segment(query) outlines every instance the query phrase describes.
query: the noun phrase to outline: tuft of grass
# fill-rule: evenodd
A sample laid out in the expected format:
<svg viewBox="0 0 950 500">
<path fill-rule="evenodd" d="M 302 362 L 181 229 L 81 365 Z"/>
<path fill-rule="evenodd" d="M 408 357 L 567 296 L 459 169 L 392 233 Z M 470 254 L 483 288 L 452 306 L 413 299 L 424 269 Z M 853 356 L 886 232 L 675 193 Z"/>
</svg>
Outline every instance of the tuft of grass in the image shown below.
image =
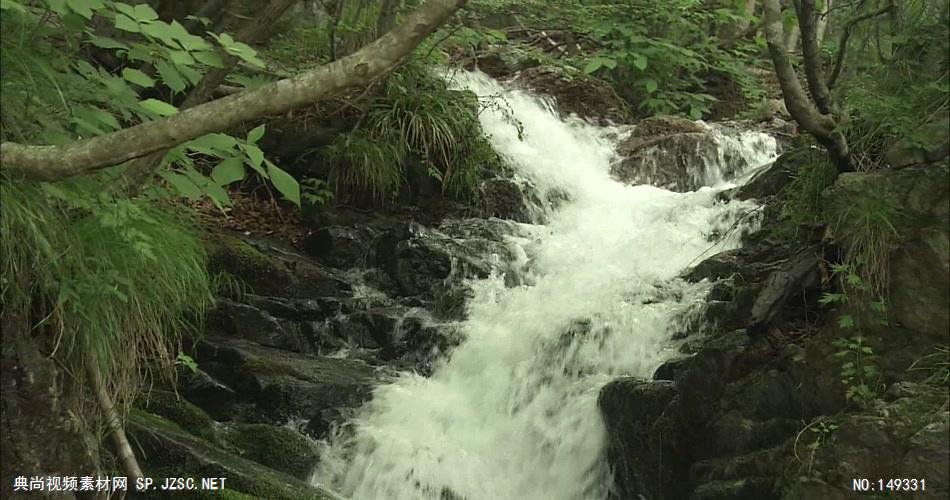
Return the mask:
<svg viewBox="0 0 950 500">
<path fill-rule="evenodd" d="M 885 300 L 889 275 L 890 250 L 899 240 L 900 211 L 894 200 L 881 188 L 855 194 L 843 203 L 835 203 L 836 209 L 827 214 L 830 234 L 847 249 L 847 258 L 845 264 L 858 271 L 861 281 L 875 298 Z"/>
<path fill-rule="evenodd" d="M 775 230 L 776 236 L 782 239 L 789 240 L 797 238 L 800 228 L 804 225 L 820 223 L 824 220 L 824 207 L 822 201 L 822 192 L 834 182 L 837 177 L 837 171 L 831 163 L 825 160 L 813 159 L 813 161 L 802 166 L 793 180 L 783 190 L 783 200 L 780 215 L 780 221 Z"/>
<path fill-rule="evenodd" d="M 376 201 L 385 202 L 395 195 L 404 177 L 403 159 L 405 152 L 395 144 L 375 139 L 358 130 L 338 137 L 327 149 L 325 155 L 329 162 L 329 184 L 336 193 L 352 193 L 367 194 Z"/>
<path fill-rule="evenodd" d="M 0 181 L 0 236 L 0 274 L 2 313 L 29 312 L 34 331 L 45 336 L 55 358 L 71 373 L 78 388 L 85 384 L 82 374 L 87 363 L 96 363 L 116 402 L 124 407 L 132 400 L 144 376 L 157 375 L 172 378 L 181 333 L 195 328 L 212 301 L 214 281 L 207 272 L 207 255 L 183 216 L 146 200 L 113 200 L 94 184 L 21 184 L 2 177 Z M 81 391 L 76 390 L 76 403 L 81 404 Z"/>
<path fill-rule="evenodd" d="M 423 63 L 411 61 L 387 78 L 380 94 L 374 97 L 354 130 L 335 141 L 326 151 L 325 156 L 330 171 L 329 182 L 339 198 L 348 194 L 367 195 L 378 201 L 386 201 L 392 197 L 405 177 L 406 164 L 410 161 L 421 161 L 429 175 L 441 183 L 443 193 L 459 198 L 468 198 L 476 194 L 478 177 L 483 169 L 502 169 L 502 161 L 491 146 L 478 121 L 479 101 L 471 92 L 450 89 L 446 81 L 433 74 Z"/>
</svg>

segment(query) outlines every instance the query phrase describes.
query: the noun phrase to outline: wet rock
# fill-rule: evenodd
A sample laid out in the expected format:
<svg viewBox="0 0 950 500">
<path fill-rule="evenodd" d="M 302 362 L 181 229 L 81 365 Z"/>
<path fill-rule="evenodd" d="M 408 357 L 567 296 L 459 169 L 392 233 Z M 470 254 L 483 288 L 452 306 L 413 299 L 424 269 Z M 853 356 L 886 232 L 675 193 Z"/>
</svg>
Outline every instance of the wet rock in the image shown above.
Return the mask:
<svg viewBox="0 0 950 500">
<path fill-rule="evenodd" d="M 681 479 L 685 472 L 687 444 L 681 440 L 677 422 L 671 418 L 670 406 L 675 404 L 677 392 L 674 382 L 664 381 L 651 382 L 630 378 L 622 378 L 607 384 L 601 391 L 598 401 L 609 434 L 608 457 L 614 471 L 615 498 L 623 499 L 646 498 L 685 498 L 687 483 Z"/>
<path fill-rule="evenodd" d="M 881 213 L 890 213 L 888 222 L 897 229 L 898 234 L 891 253 L 889 290 L 890 294 L 889 315 L 896 323 L 924 336 L 921 342 L 946 343 L 946 335 L 950 328 L 950 313 L 946 306 L 950 299 L 950 196 L 950 181 L 947 164 L 934 164 L 924 167 L 843 174 L 823 195 L 829 214 L 838 222 L 834 228 L 834 238 L 847 250 L 862 242 L 865 232 L 861 210 L 877 210 Z"/>
<path fill-rule="evenodd" d="M 225 233 L 216 233 L 208 237 L 206 245 L 209 255 L 209 270 L 216 273 L 223 272 L 237 278 L 255 293 L 269 296 L 291 298 L 309 298 L 346 295 L 352 288 L 339 273 L 319 265 L 299 254 L 294 250 L 267 240 L 255 240 L 249 237 L 240 237 Z"/>
<path fill-rule="evenodd" d="M 820 161 L 820 155 L 825 154 L 813 148 L 804 148 L 790 151 L 782 154 L 772 163 L 756 172 L 753 177 L 737 188 L 733 192 L 731 197 L 738 200 L 759 199 L 778 194 L 793 180 L 802 166 L 811 162 Z"/>
<path fill-rule="evenodd" d="M 179 391 L 187 400 L 204 410 L 209 416 L 218 421 L 229 421 L 234 415 L 234 409 L 238 400 L 238 395 L 234 390 L 218 381 L 199 368 L 193 373 L 187 373 L 179 377 Z"/>
<path fill-rule="evenodd" d="M 630 184 L 649 184 L 675 191 L 692 191 L 704 186 L 710 186 L 728 179 L 749 168 L 757 167 L 759 162 L 775 151 L 776 144 L 774 139 L 764 134 L 754 135 L 725 128 L 710 127 L 672 117 L 657 117 L 649 121 L 645 120 L 625 139 L 618 144 L 617 151 L 620 160 L 611 167 L 611 173 L 618 181 Z M 744 142 L 753 141 L 754 152 L 749 150 L 735 138 L 746 134 Z"/>
<path fill-rule="evenodd" d="M 357 267 L 365 264 L 368 258 L 368 253 L 371 248 L 371 244 L 376 232 L 365 226 L 350 227 L 342 226 L 321 227 L 304 239 L 302 243 L 304 249 L 308 254 L 329 265 L 341 268 Z"/>
<path fill-rule="evenodd" d="M 609 83 L 581 73 L 550 66 L 540 66 L 522 70 L 513 81 L 535 92 L 553 97 L 557 104 L 558 109 L 566 115 L 575 114 L 581 117 L 601 124 L 614 123 L 624 123 L 629 121 L 629 112 L 625 103 L 614 91 Z"/>
<path fill-rule="evenodd" d="M 216 431 L 211 417 L 201 409 L 187 400 L 180 397 L 173 392 L 155 389 L 141 394 L 135 402 L 135 406 L 145 411 L 165 418 L 191 433 L 210 442 L 214 442 L 216 438 Z"/>
<path fill-rule="evenodd" d="M 275 426 L 264 424 L 236 424 L 223 431 L 222 440 L 229 446 L 235 448 L 240 456 L 271 468 L 291 475 L 306 482 L 318 460 L 317 448 L 308 438 L 296 431 L 287 427 Z"/>
<path fill-rule="evenodd" d="M 223 299 L 218 301 L 216 309 L 212 314 L 212 329 L 217 332 L 253 341 L 261 345 L 303 353 L 316 353 L 315 347 L 309 338 L 296 329 L 285 329 L 277 318 L 262 310 L 250 305 Z"/>
<path fill-rule="evenodd" d="M 297 500 L 302 497 L 331 498 L 330 494 L 288 474 L 272 469 L 227 451 L 187 432 L 177 425 L 159 416 L 135 409 L 129 416 L 127 429 L 133 441 L 138 446 L 137 451 L 147 458 L 143 467 L 147 476 L 164 477 L 226 478 L 224 486 L 229 490 L 272 500 Z"/>
<path fill-rule="evenodd" d="M 530 210 L 521 187 L 515 181 L 499 178 L 483 181 L 480 186 L 480 195 L 481 212 L 487 217 L 496 217 L 526 223 L 531 223 Z"/>
<path fill-rule="evenodd" d="M 694 490 L 690 498 L 694 500 L 758 500 L 775 497 L 775 480 L 769 477 L 763 478 L 746 478 L 730 480 L 721 480 L 713 481 L 701 485 Z"/>
<path fill-rule="evenodd" d="M 684 279 L 693 282 L 698 282 L 704 279 L 714 281 L 730 277 L 739 272 L 744 263 L 740 256 L 741 249 L 725 251 L 703 260 L 684 274 Z"/>
<path fill-rule="evenodd" d="M 199 341 L 197 356 L 201 368 L 218 381 L 235 391 L 239 398 L 240 414 L 235 418 L 256 422 L 284 423 L 295 418 L 310 419 L 326 408 L 358 406 L 369 398 L 371 385 L 376 379 L 374 369 L 365 363 L 357 360 L 304 355 L 258 345 L 242 339 L 209 336 Z"/>
</svg>

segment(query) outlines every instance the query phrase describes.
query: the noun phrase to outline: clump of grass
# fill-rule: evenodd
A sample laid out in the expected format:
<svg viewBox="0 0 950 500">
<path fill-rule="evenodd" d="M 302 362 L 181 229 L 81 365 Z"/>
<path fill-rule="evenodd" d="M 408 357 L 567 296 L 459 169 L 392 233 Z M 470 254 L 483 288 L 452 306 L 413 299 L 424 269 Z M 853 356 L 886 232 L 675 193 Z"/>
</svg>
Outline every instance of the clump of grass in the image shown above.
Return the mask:
<svg viewBox="0 0 950 500">
<path fill-rule="evenodd" d="M 501 159 L 491 146 L 478 121 L 479 101 L 471 92 L 450 89 L 447 83 L 418 61 L 411 61 L 388 78 L 379 95 L 373 98 L 355 130 L 340 138 L 328 148 L 325 155 L 330 171 L 330 183 L 338 197 L 349 194 L 368 195 L 379 202 L 393 197 L 402 179 L 409 161 L 420 161 L 429 175 L 441 183 L 443 192 L 459 198 L 466 198 L 475 195 L 480 170 L 501 168 Z"/>
<path fill-rule="evenodd" d="M 392 143 L 375 139 L 358 130 L 338 137 L 328 148 L 325 153 L 331 160 L 329 167 L 329 184 L 338 193 L 354 193 L 367 194 L 377 201 L 382 202 L 394 195 L 404 178 L 403 149 Z"/>
<path fill-rule="evenodd" d="M 48 185 L 20 184 L 5 178 L 0 179 L 0 199 L 4 200 L 0 220 L 0 282 L 2 286 L 2 314 L 29 314 L 32 330 L 45 336 L 55 358 L 71 373 L 78 388 L 86 384 L 82 376 L 89 363 L 94 363 L 117 403 L 124 406 L 131 402 L 144 375 L 172 376 L 181 333 L 194 328 L 213 301 L 213 281 L 207 272 L 205 251 L 181 214 L 173 214 L 153 202 L 113 199 L 94 188 L 96 184 Z M 82 405 L 82 391 L 76 390 L 76 403 Z"/>
<path fill-rule="evenodd" d="M 809 162 L 801 166 L 794 178 L 784 189 L 782 193 L 782 204 L 779 217 L 780 221 L 775 230 L 776 236 L 788 240 L 797 238 L 802 225 L 821 223 L 824 219 L 824 208 L 822 200 L 822 192 L 834 182 L 837 177 L 837 171 L 831 163 L 825 160 L 812 158 Z"/>
<path fill-rule="evenodd" d="M 846 199 L 836 203 L 826 216 L 830 224 L 829 231 L 837 241 L 847 249 L 847 257 L 845 263 L 856 269 L 863 283 L 876 298 L 885 299 L 889 275 L 890 250 L 899 240 L 900 211 L 894 200 L 881 188 L 854 193 Z"/>
</svg>

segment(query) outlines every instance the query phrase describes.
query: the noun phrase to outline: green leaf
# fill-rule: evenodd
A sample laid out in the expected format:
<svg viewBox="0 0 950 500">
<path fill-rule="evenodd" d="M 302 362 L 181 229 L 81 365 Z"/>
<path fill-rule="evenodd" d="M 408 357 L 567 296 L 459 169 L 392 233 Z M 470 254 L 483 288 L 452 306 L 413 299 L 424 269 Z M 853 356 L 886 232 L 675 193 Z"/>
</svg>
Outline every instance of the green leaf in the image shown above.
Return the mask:
<svg viewBox="0 0 950 500">
<path fill-rule="evenodd" d="M 197 362 L 191 357 L 183 353 L 179 353 L 176 359 L 176 362 L 185 366 L 194 373 L 197 372 L 198 366 Z"/>
<path fill-rule="evenodd" d="M 263 136 L 265 132 L 265 126 L 266 125 L 262 124 L 256 127 L 248 133 L 246 141 L 251 144 L 256 144 Z"/>
<path fill-rule="evenodd" d="M 159 73 L 163 82 L 174 92 L 177 93 L 183 91 L 186 87 L 186 83 L 180 73 L 170 64 L 164 61 L 160 61 L 155 64 L 156 69 Z"/>
<path fill-rule="evenodd" d="M 223 158 L 222 154 L 229 156 L 237 145 L 237 139 L 226 134 L 218 133 L 212 133 L 200 137 L 188 142 L 187 145 L 192 150 L 213 156 L 218 156 Z"/>
<path fill-rule="evenodd" d="M 194 65 L 196 61 L 194 59 L 188 52 L 180 50 L 174 50 L 170 52 L 170 60 L 175 64 L 181 66 L 189 66 Z"/>
<path fill-rule="evenodd" d="M 213 170 L 210 177 L 219 185 L 226 185 L 244 179 L 246 172 L 243 162 L 238 158 L 228 158 L 218 164 Z"/>
<path fill-rule="evenodd" d="M 210 51 L 197 51 L 191 53 L 195 60 L 205 65 L 217 68 L 222 68 L 225 66 L 223 60 L 216 52 Z"/>
<path fill-rule="evenodd" d="M 89 35 L 89 40 L 94 46 L 106 49 L 118 49 L 129 50 L 129 46 L 112 38 L 106 37 L 102 37 L 94 35 Z"/>
<path fill-rule="evenodd" d="M 122 73 L 123 78 L 131 83 L 147 88 L 151 88 L 155 85 L 155 81 L 143 72 L 137 69 L 131 68 L 125 68 Z"/>
<path fill-rule="evenodd" d="M 604 58 L 602 62 L 603 66 L 609 69 L 615 69 L 617 65 L 617 61 L 613 59 L 609 58 Z"/>
<path fill-rule="evenodd" d="M 105 7 L 101 0 L 66 0 L 67 4 L 72 11 L 87 19 L 91 19 L 93 15 L 93 11 Z"/>
<path fill-rule="evenodd" d="M 653 93 L 658 89 L 658 85 L 656 81 L 652 79 L 646 79 L 648 80 L 644 80 L 644 85 L 648 93 L 652 94 Z"/>
<path fill-rule="evenodd" d="M 642 71 L 646 69 L 648 61 L 645 56 L 641 54 L 634 55 L 633 65 L 638 69 Z"/>
<path fill-rule="evenodd" d="M 220 186 L 214 183 L 208 183 L 204 188 L 207 195 L 215 204 L 218 209 L 224 212 L 226 207 L 232 206 L 233 202 L 227 192 Z"/>
<path fill-rule="evenodd" d="M 176 172 L 161 172 L 159 175 L 164 179 L 180 194 L 191 199 L 199 199 L 202 195 L 201 189 L 191 180 L 186 176 Z"/>
<path fill-rule="evenodd" d="M 588 62 L 584 69 L 584 73 L 591 74 L 595 72 L 601 68 L 603 64 L 602 60 L 599 58 L 594 58 Z"/>
<path fill-rule="evenodd" d="M 139 24 L 134 20 L 125 15 L 121 14 L 117 14 L 115 18 L 115 28 L 121 30 L 134 33 L 139 33 L 140 29 Z"/>
<path fill-rule="evenodd" d="M 0 0 L 0 10 L 16 10 L 22 14 L 26 14 L 26 10 L 23 6 L 16 2 L 12 0 Z"/>
<path fill-rule="evenodd" d="M 260 148 L 253 144 L 249 144 L 244 147 L 246 153 L 253 167 L 259 168 L 262 164 L 264 160 L 264 155 Z"/>
<path fill-rule="evenodd" d="M 168 24 L 161 22 L 153 22 L 141 24 L 142 33 L 152 38 L 160 40 L 165 45 L 173 50 L 179 50 L 180 46 L 173 36 Z"/>
<path fill-rule="evenodd" d="M 274 185 L 285 197 L 296 205 L 300 207 L 300 190 L 298 182 L 290 174 L 271 163 L 268 166 L 268 170 L 271 181 Z"/>
<path fill-rule="evenodd" d="M 140 22 L 147 22 L 156 20 L 160 17 L 158 15 L 148 4 L 142 3 L 134 6 L 134 17 Z"/>
<path fill-rule="evenodd" d="M 169 116 L 177 113 L 178 112 L 177 108 L 170 104 L 153 98 L 138 102 L 142 107 L 152 113 L 162 116 Z"/>
</svg>

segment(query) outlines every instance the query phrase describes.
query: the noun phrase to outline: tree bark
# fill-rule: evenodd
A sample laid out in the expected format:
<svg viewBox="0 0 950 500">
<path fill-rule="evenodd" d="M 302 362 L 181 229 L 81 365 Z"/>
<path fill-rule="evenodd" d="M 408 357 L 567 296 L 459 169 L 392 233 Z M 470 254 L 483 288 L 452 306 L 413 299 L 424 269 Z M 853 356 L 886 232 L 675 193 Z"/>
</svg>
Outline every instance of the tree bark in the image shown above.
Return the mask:
<svg viewBox="0 0 950 500">
<path fill-rule="evenodd" d="M 281 113 L 340 93 L 348 89 L 366 85 L 395 67 L 430 34 L 465 4 L 467 0 L 429 0 L 387 34 L 352 54 L 294 77 L 277 81 L 253 91 L 247 91 L 203 104 L 164 118 L 62 146 L 44 145 L 27 145 L 9 142 L 0 144 L 0 171 L 8 175 L 29 180 L 53 181 L 98 170 L 169 148 L 205 134 L 222 130 L 262 115 Z"/>
<path fill-rule="evenodd" d="M 812 97 L 820 113 L 835 116 L 839 114 L 835 106 L 823 73 L 820 49 L 818 41 L 818 15 L 814 0 L 801 0 L 798 4 L 798 22 L 800 27 L 802 48 L 805 74 Z"/>
<path fill-rule="evenodd" d="M 111 436 L 116 449 L 117 459 L 123 471 L 128 477 L 130 482 L 143 478 L 144 476 L 125 433 L 118 413 L 114 406 L 112 399 L 108 393 L 95 359 L 90 359 L 87 364 L 86 369 L 89 380 Z"/>
<path fill-rule="evenodd" d="M 799 125 L 827 149 L 839 171 L 849 171 L 854 169 L 847 141 L 838 128 L 838 124 L 831 115 L 820 112 L 809 100 L 801 84 L 784 45 L 781 7 L 778 0 L 764 0 L 766 21 L 764 29 L 769 50 L 788 111 Z"/>
</svg>

